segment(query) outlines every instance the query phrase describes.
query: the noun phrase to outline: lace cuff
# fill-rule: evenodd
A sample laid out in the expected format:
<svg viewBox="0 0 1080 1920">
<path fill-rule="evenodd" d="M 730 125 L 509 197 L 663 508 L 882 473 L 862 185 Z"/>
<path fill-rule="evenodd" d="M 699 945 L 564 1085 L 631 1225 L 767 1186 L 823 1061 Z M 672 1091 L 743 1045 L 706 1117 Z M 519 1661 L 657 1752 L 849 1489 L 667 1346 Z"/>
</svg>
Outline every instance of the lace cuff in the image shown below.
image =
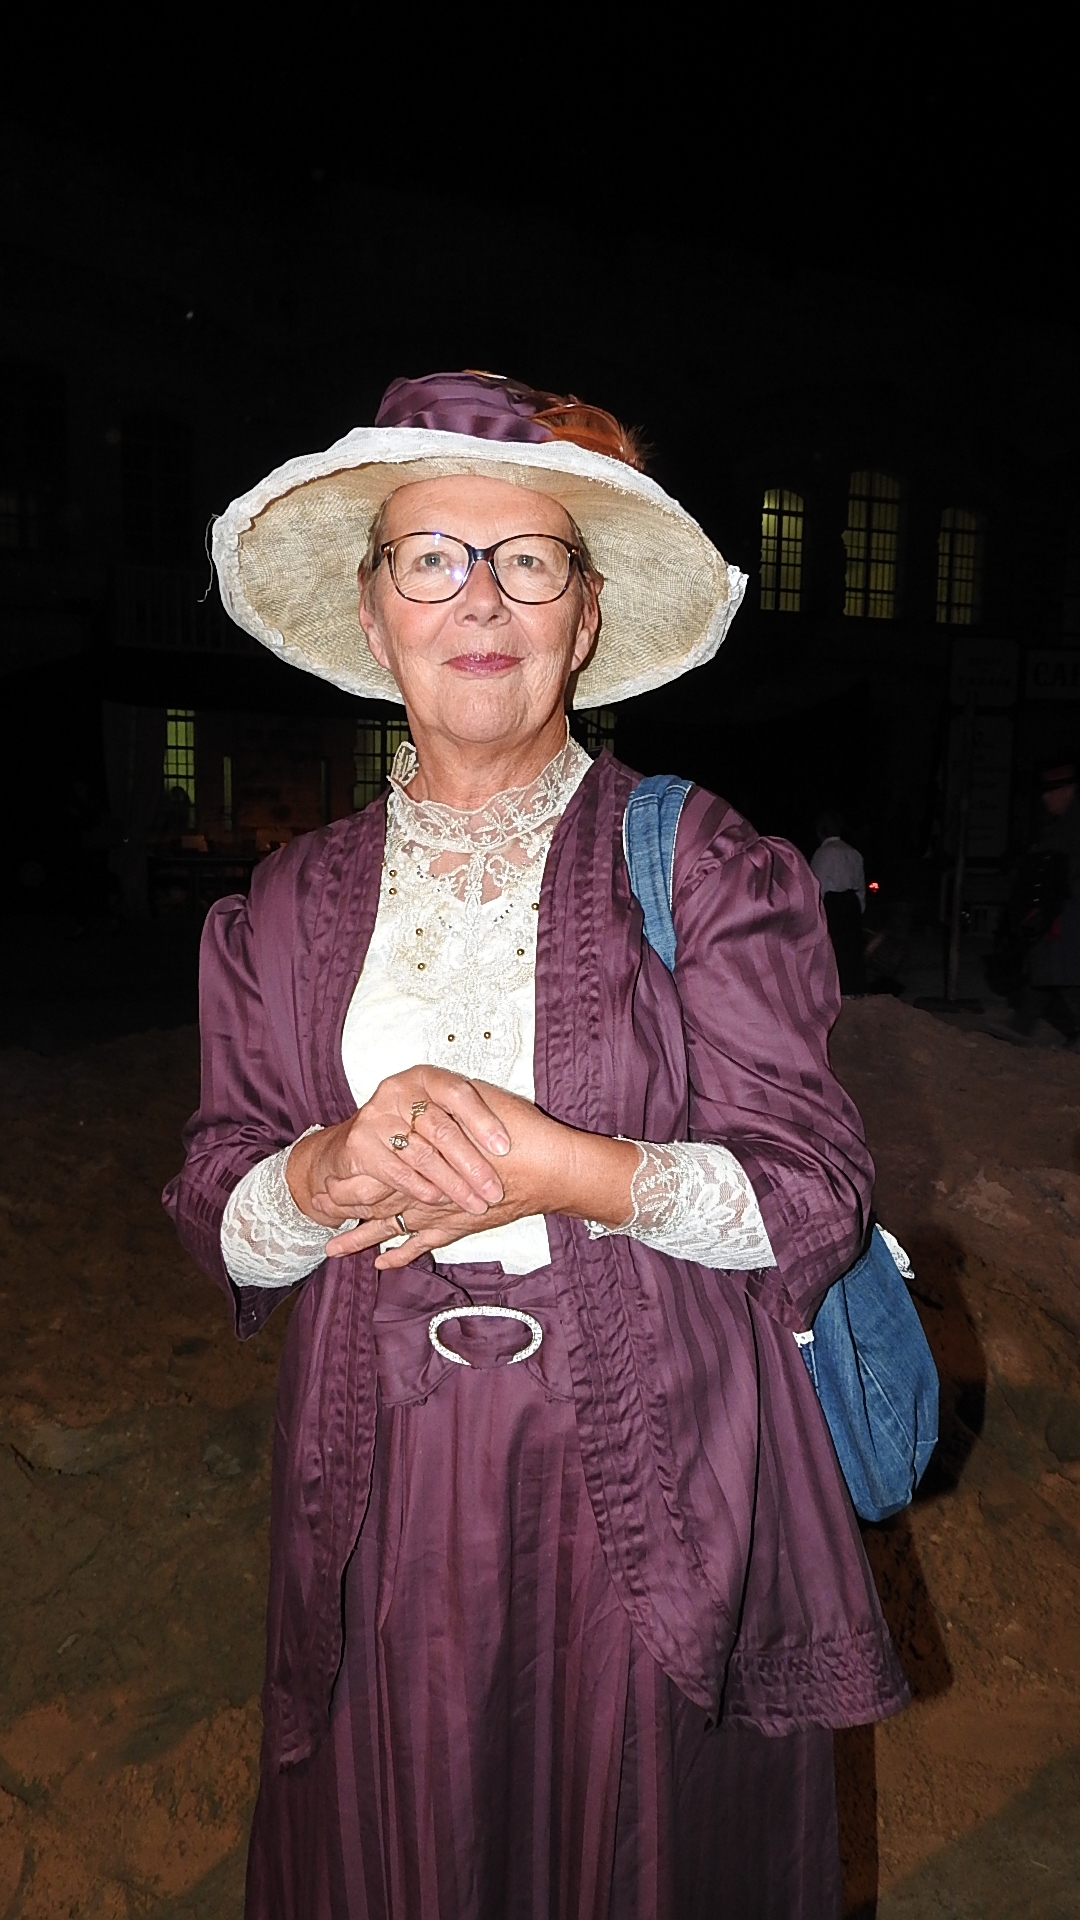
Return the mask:
<svg viewBox="0 0 1080 1920">
<path fill-rule="evenodd" d="M 306 1216 L 295 1203 L 284 1171 L 293 1144 L 256 1164 L 232 1190 L 223 1215 L 220 1238 L 223 1261 L 230 1279 L 238 1286 L 288 1287 L 307 1276 L 323 1261 L 327 1242 L 337 1233 L 358 1223 L 351 1221 L 338 1228 L 325 1228 Z M 316 1126 L 308 1129 L 300 1138 L 322 1129 Z"/>
<path fill-rule="evenodd" d="M 600 1237 L 610 1232 L 625 1234 L 665 1254 L 722 1270 L 744 1271 L 775 1266 L 775 1259 L 750 1180 L 735 1156 L 725 1147 L 709 1143 L 674 1142 L 663 1145 L 636 1141 L 640 1157 L 631 1185 L 632 1214 L 626 1223 L 612 1230 L 587 1221 L 590 1237 Z"/>
</svg>

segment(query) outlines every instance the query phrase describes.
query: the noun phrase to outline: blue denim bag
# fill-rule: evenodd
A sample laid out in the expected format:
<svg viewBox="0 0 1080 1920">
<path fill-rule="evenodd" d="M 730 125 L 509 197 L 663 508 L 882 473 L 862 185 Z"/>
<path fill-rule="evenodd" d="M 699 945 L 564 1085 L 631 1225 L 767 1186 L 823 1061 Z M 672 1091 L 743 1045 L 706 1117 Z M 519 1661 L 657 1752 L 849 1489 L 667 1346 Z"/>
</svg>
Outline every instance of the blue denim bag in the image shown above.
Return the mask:
<svg viewBox="0 0 1080 1920">
<path fill-rule="evenodd" d="M 815 1318 L 812 1332 L 795 1336 L 821 1404 L 855 1509 L 864 1520 L 881 1521 L 909 1504 L 938 1439 L 938 1379 L 935 1365 L 900 1268 L 901 1249 L 894 1254 L 882 1230 L 875 1225 L 861 1258 L 829 1288 Z M 677 826 L 690 783 L 669 775 L 642 779 L 629 800 L 624 817 L 624 849 L 633 890 L 643 910 L 645 936 L 669 971 L 674 971 L 676 936 L 672 910 L 673 870 Z"/>
</svg>

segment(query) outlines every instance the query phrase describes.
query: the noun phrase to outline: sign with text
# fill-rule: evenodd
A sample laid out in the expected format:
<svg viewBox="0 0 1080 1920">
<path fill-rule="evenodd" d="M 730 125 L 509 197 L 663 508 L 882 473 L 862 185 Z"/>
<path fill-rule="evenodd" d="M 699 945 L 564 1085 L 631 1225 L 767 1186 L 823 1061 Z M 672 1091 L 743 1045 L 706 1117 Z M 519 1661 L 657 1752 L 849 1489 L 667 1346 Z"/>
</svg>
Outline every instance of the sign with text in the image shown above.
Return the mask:
<svg viewBox="0 0 1080 1920">
<path fill-rule="evenodd" d="M 1017 697 L 1018 651 L 1016 643 L 1011 640 L 967 637 L 953 642 L 951 682 L 951 700 L 955 706 L 965 706 L 972 701 L 976 707 L 997 708 L 1013 706 Z"/>
<path fill-rule="evenodd" d="M 1074 650 L 1056 649 L 1034 649 L 1027 654 L 1025 696 L 1032 700 L 1080 700 L 1080 648 Z"/>
<path fill-rule="evenodd" d="M 969 859 L 996 859 L 1006 852 L 1008 844 L 1013 732 L 1012 719 L 1004 715 L 976 714 L 973 719 L 966 854 Z M 955 854 L 963 762 L 966 715 L 955 715 L 950 727 L 946 817 L 948 824 L 946 851 Z"/>
</svg>

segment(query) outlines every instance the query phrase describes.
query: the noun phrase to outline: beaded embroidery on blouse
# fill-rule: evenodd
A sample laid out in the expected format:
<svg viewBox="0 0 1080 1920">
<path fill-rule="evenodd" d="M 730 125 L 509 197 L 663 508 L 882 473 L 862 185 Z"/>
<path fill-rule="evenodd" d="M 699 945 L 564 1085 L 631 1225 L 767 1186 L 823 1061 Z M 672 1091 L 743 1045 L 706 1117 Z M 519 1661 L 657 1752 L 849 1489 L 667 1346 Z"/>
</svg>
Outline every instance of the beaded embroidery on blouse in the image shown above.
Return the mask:
<svg viewBox="0 0 1080 1920">
<path fill-rule="evenodd" d="M 417 770 L 416 752 L 409 743 L 399 749 L 392 767 L 380 909 L 387 922 L 389 974 L 401 991 L 428 1004 L 425 1057 L 434 1065 L 504 1085 L 522 1049 L 521 1021 L 513 996 L 533 983 L 540 891 L 545 861 L 557 823 L 592 761 L 571 737 L 532 784 L 498 794 L 475 812 L 463 812 L 437 802 L 412 800 L 405 789 Z"/>
</svg>

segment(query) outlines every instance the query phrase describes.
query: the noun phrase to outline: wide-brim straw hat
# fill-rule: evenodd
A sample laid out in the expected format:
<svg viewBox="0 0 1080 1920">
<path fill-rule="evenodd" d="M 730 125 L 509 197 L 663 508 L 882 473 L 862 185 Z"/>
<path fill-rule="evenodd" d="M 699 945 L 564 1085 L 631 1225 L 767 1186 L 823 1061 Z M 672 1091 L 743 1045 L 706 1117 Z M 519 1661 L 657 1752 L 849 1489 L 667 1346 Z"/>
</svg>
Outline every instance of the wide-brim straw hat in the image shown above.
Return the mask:
<svg viewBox="0 0 1080 1920">
<path fill-rule="evenodd" d="M 577 709 L 611 704 L 663 685 L 714 657 L 743 595 L 746 576 L 726 562 L 695 520 L 657 484 L 629 462 L 637 457 L 611 416 L 574 402 L 536 393 L 495 376 L 464 374 L 395 382 L 385 397 L 375 427 L 355 428 L 325 451 L 290 459 L 230 505 L 213 526 L 213 554 L 225 608 L 236 623 L 282 659 L 358 696 L 402 703 L 394 677 L 372 658 L 358 623 L 357 574 L 378 509 L 394 490 L 411 482 L 455 475 L 484 475 L 552 496 L 572 515 L 604 580 L 601 631 L 593 653 L 576 678 L 572 703 Z"/>
</svg>

